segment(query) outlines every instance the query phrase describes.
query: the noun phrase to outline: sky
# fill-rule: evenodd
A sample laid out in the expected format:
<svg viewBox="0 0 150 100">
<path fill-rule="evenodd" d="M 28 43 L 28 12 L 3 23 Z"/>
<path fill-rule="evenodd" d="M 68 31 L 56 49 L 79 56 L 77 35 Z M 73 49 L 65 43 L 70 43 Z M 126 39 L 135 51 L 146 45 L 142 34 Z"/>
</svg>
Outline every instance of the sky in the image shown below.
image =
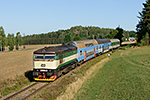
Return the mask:
<svg viewBox="0 0 150 100">
<path fill-rule="evenodd" d="M 143 7 L 142 3 L 143 3 L 147 0 L 0 0 L 0 26 L 3 26 L 6 36 L 8 33 L 13 34 L 11 33 L 17 34 L 15 33 L 20 32 L 22 36 L 23 34 L 28 35 L 46 33 L 59 30 L 63 30 L 68 29 L 74 26 L 94 26 L 102 28 L 110 28 L 114 29 L 119 26 L 125 30 L 132 31 L 136 31 L 136 24 L 137 26 L 139 19 L 136 17 L 140 15 L 137 13 L 142 11 Z"/>
</svg>

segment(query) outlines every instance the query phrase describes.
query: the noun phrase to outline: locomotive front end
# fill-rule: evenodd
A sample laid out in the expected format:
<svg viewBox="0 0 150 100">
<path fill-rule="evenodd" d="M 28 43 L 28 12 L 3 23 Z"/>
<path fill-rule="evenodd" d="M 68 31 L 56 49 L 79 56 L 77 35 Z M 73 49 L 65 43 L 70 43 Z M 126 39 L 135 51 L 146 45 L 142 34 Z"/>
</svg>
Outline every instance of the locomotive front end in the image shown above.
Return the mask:
<svg viewBox="0 0 150 100">
<path fill-rule="evenodd" d="M 58 64 L 56 60 L 55 59 L 55 54 L 46 54 L 42 53 L 44 54 L 34 54 L 33 57 L 33 74 L 34 80 L 41 81 L 54 81 L 57 77 L 55 71 L 57 67 L 57 63 Z"/>
<path fill-rule="evenodd" d="M 76 61 L 76 47 L 72 46 L 60 45 L 62 46 L 47 47 L 34 51 L 33 56 L 33 79 L 37 81 L 53 81 L 58 77 L 62 75 L 62 73 L 64 73 L 68 71 L 68 69 L 70 69 L 75 65 Z M 71 68 L 70 66 L 71 64 Z"/>
</svg>

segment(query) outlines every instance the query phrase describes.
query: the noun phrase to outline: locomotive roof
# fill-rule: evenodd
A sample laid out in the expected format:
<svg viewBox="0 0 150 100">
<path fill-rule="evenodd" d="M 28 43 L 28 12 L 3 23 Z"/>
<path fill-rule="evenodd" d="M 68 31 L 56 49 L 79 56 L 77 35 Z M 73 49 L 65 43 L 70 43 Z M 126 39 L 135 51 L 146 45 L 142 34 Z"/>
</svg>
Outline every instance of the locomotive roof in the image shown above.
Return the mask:
<svg viewBox="0 0 150 100">
<path fill-rule="evenodd" d="M 74 46 L 70 45 L 62 45 L 60 46 L 53 46 L 47 47 L 34 51 L 34 54 L 40 53 L 38 54 L 43 53 L 41 54 L 45 53 L 44 54 L 52 53 L 56 53 L 57 54 L 66 52 L 78 49 Z"/>
<path fill-rule="evenodd" d="M 95 39 L 98 43 L 99 44 L 107 43 L 111 42 L 110 39 Z"/>
</svg>

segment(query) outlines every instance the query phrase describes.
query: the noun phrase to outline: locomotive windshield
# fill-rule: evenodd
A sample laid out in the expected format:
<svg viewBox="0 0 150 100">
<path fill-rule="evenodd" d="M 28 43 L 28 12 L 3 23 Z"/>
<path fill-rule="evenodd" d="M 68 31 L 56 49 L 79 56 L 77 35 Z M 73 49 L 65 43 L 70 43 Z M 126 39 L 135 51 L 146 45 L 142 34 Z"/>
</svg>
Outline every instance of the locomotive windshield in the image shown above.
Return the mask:
<svg viewBox="0 0 150 100">
<path fill-rule="evenodd" d="M 34 59 L 53 59 L 54 61 L 55 58 L 55 54 L 34 54 Z"/>
</svg>

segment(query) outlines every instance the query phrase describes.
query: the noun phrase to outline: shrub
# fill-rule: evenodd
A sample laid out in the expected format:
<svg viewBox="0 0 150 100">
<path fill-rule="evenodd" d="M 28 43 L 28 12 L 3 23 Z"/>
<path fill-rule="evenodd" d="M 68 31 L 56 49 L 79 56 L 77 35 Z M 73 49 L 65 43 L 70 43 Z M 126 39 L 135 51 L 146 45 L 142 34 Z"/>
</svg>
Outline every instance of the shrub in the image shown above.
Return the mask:
<svg viewBox="0 0 150 100">
<path fill-rule="evenodd" d="M 125 47 L 120 47 L 119 50 L 126 50 Z"/>
<path fill-rule="evenodd" d="M 126 48 L 133 47 L 131 46 L 133 45 L 129 44 L 125 46 Z"/>
</svg>

